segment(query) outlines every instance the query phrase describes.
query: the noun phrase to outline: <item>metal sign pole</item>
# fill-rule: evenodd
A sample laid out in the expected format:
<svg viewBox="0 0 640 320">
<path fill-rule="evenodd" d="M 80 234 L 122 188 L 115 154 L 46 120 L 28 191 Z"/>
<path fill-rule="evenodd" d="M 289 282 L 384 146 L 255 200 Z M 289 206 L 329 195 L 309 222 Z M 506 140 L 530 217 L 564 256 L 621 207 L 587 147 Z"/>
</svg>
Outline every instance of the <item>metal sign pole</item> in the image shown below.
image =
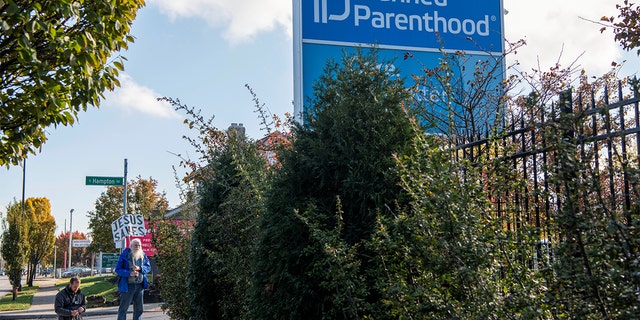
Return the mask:
<svg viewBox="0 0 640 320">
<path fill-rule="evenodd" d="M 123 193 L 123 218 L 127 213 L 127 166 L 128 162 L 127 159 L 124 159 L 124 179 L 123 188 L 124 186 Z M 123 238 L 122 243 L 120 250 L 121 254 L 124 250 L 126 245 L 126 238 Z"/>
</svg>

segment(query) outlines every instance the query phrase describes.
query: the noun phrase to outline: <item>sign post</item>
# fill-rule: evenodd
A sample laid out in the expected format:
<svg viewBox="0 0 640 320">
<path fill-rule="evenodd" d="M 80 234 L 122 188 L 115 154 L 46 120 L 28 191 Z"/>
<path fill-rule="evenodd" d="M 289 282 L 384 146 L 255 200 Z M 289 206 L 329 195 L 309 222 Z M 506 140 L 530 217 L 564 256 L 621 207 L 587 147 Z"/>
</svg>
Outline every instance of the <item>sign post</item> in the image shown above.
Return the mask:
<svg viewBox="0 0 640 320">
<path fill-rule="evenodd" d="M 123 218 L 127 216 L 127 167 L 128 163 L 127 159 L 124 159 L 124 177 L 115 177 L 93 176 L 86 176 L 85 184 L 88 185 L 111 186 L 123 186 L 123 212 L 122 216 Z M 120 241 L 116 241 L 115 246 L 122 251 L 125 245 L 125 239 L 123 237 Z M 112 228 L 113 230 L 113 223 Z M 115 235 L 114 238 L 115 241 Z"/>
</svg>

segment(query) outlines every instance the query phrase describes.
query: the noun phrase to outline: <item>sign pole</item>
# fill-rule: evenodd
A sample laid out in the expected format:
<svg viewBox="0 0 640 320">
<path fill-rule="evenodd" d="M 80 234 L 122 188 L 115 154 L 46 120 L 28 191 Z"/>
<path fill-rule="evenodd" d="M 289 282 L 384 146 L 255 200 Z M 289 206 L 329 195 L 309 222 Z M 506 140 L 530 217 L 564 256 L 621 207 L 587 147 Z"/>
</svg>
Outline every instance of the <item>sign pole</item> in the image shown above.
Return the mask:
<svg viewBox="0 0 640 320">
<path fill-rule="evenodd" d="M 123 217 L 126 216 L 127 212 L 127 166 L 128 162 L 126 158 L 124 160 L 124 181 L 123 187 L 124 185 L 123 194 Z M 123 238 L 122 243 L 120 250 L 121 254 L 125 248 L 126 244 L 126 238 Z"/>
</svg>

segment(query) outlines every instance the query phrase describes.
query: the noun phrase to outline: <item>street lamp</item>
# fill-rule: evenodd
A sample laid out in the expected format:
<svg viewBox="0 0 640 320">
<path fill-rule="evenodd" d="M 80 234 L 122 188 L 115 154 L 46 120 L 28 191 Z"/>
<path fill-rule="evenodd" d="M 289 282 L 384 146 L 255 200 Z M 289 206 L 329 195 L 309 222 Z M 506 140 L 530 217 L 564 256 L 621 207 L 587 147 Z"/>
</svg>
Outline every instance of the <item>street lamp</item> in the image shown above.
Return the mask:
<svg viewBox="0 0 640 320">
<path fill-rule="evenodd" d="M 71 259 L 72 241 L 72 214 L 74 210 L 75 209 L 71 209 L 70 212 L 70 224 L 69 233 L 70 231 L 69 238 L 68 251 L 69 255 L 68 262 L 68 268 L 71 268 Z"/>
</svg>

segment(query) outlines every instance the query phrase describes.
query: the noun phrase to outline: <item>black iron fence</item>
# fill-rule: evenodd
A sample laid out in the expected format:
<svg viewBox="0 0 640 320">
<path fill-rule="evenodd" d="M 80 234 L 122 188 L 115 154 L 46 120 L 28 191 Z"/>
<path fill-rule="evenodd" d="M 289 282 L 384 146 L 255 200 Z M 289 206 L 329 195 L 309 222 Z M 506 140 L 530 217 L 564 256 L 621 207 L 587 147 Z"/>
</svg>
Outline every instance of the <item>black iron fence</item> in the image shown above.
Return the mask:
<svg viewBox="0 0 640 320">
<path fill-rule="evenodd" d="M 640 198 L 636 171 L 640 164 L 640 118 L 639 107 L 640 97 L 636 85 L 631 93 L 623 94 L 623 85 L 619 83 L 615 94 L 606 91 L 600 93 L 601 98 L 596 98 L 596 93 L 581 93 L 563 92 L 553 106 L 541 107 L 505 122 L 503 131 L 457 142 L 457 159 L 466 159 L 475 164 L 482 159 L 500 163 L 508 169 L 511 181 L 519 181 L 508 188 L 491 186 L 491 179 L 487 179 L 487 188 L 491 190 L 493 207 L 497 216 L 505 218 L 505 229 L 516 230 L 525 224 L 538 228 L 545 238 L 554 235 L 547 228 L 547 222 L 567 199 L 566 190 L 568 179 L 583 186 L 578 197 L 578 206 L 595 205 L 606 211 L 627 214 Z M 569 143 L 571 152 L 579 164 L 572 163 L 558 153 L 562 141 Z M 567 166 L 576 166 L 572 174 L 560 175 L 561 168 L 572 170 Z M 631 222 L 630 216 L 623 217 L 622 221 Z M 615 96 L 617 101 L 610 101 L 610 96 Z"/>
</svg>

